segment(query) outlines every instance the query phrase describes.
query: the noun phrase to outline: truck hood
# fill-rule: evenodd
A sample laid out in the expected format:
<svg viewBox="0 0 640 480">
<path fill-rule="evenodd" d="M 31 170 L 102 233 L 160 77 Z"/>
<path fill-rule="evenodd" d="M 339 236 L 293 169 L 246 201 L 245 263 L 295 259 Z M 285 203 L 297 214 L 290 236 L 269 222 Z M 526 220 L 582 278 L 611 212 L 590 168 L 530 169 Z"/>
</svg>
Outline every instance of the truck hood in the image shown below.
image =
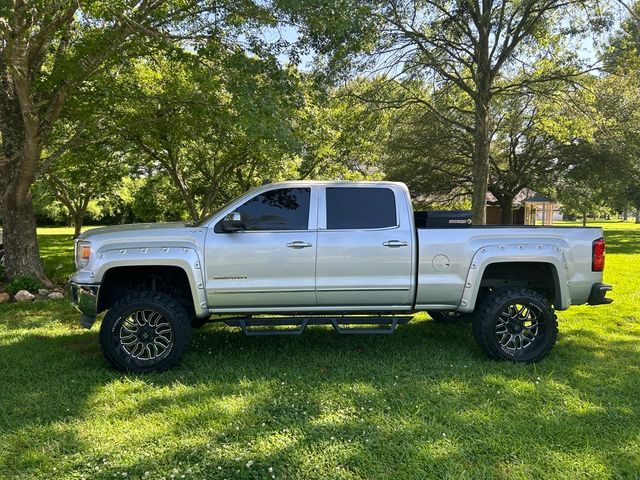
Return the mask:
<svg viewBox="0 0 640 480">
<path fill-rule="evenodd" d="M 177 247 L 192 248 L 203 248 L 203 243 L 207 228 L 191 226 L 183 222 L 174 222 L 172 223 L 151 223 L 104 227 L 88 230 L 79 236 L 78 240 L 91 241 L 94 252 L 116 249 L 141 248 Z"/>
<path fill-rule="evenodd" d="M 165 230 L 169 231 L 176 230 L 187 228 L 187 224 L 183 222 L 167 222 L 165 223 L 149 223 L 129 224 L 96 228 L 85 231 L 77 238 L 80 240 L 87 240 L 98 239 L 95 237 L 131 237 L 146 236 L 147 232 L 161 230 Z"/>
</svg>

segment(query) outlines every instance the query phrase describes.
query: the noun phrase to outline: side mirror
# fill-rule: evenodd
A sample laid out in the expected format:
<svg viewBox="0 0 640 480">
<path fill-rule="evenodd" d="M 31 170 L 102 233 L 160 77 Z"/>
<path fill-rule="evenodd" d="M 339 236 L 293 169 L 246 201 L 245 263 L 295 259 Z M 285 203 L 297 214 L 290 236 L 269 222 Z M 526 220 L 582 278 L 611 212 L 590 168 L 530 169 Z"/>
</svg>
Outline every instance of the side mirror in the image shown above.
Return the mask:
<svg viewBox="0 0 640 480">
<path fill-rule="evenodd" d="M 244 225 L 243 227 L 241 215 L 239 212 L 231 212 L 225 216 L 221 222 L 221 229 L 225 232 L 235 232 L 239 231 L 244 230 Z"/>
</svg>

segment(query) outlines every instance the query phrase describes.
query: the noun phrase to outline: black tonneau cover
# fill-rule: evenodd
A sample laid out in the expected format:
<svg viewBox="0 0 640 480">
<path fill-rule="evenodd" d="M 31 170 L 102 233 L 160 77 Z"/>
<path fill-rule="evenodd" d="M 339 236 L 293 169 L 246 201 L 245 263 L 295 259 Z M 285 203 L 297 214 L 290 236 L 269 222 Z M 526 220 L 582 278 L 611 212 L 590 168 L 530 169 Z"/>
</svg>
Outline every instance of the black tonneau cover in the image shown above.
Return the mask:
<svg viewBox="0 0 640 480">
<path fill-rule="evenodd" d="M 463 228 L 472 226 L 472 215 L 470 211 L 460 210 L 453 210 L 451 211 L 418 211 L 414 212 L 416 228 Z"/>
</svg>

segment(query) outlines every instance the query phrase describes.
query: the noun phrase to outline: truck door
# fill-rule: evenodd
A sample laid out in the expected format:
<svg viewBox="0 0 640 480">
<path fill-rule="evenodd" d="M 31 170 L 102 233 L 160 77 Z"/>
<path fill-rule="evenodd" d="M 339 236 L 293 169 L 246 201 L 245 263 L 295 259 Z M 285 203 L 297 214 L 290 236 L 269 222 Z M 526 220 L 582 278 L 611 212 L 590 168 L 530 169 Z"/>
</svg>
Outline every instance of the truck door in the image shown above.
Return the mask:
<svg viewBox="0 0 640 480">
<path fill-rule="evenodd" d="M 325 306 L 397 307 L 405 309 L 413 300 L 413 228 L 409 218 L 411 213 L 404 192 L 391 186 L 352 185 L 328 186 L 320 190 L 320 201 L 316 274 L 316 288 L 318 304 Z"/>
<path fill-rule="evenodd" d="M 316 306 L 315 287 L 315 267 L 317 244 L 317 189 L 308 187 L 298 188 L 280 188 L 258 194 L 233 210 L 241 214 L 244 230 L 232 233 L 224 233 L 217 224 L 208 235 L 206 245 L 206 283 L 208 302 L 214 309 L 229 308 Z"/>
</svg>

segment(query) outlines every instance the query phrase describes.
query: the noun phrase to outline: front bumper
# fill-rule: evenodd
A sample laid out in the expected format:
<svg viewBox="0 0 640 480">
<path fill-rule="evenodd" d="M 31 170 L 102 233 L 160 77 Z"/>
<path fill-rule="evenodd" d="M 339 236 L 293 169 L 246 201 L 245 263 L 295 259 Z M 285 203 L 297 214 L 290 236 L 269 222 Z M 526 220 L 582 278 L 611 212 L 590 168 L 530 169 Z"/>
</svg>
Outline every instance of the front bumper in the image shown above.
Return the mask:
<svg viewBox="0 0 640 480">
<path fill-rule="evenodd" d="M 594 283 L 592 286 L 590 294 L 588 300 L 588 305 L 594 305 L 609 304 L 614 300 L 610 298 L 606 298 L 606 293 L 612 290 L 612 286 L 608 284 Z"/>
<path fill-rule="evenodd" d="M 81 284 L 73 282 L 69 282 L 69 297 L 73 306 L 82 314 L 81 323 L 85 328 L 91 328 L 94 322 L 98 312 L 98 301 L 99 285 L 91 284 Z"/>
</svg>

